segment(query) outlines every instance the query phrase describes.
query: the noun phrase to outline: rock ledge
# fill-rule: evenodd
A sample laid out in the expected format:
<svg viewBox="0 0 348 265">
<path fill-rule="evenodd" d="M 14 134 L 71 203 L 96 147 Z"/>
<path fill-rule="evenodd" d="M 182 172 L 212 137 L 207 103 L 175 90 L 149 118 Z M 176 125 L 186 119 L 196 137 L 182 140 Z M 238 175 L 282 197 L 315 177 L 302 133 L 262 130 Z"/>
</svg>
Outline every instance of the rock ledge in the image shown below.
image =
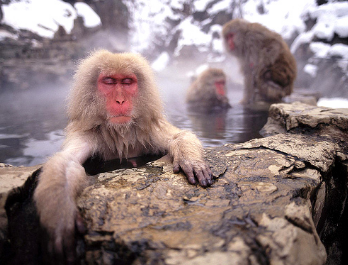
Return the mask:
<svg viewBox="0 0 348 265">
<path fill-rule="evenodd" d="M 262 132 L 269 137 L 249 141 L 245 143 L 206 149 L 205 154 L 215 177 L 214 185 L 206 189 L 188 184 L 183 174 L 172 174 L 172 165 L 164 160 L 150 162 L 143 167 L 110 171 L 89 177 L 93 183 L 87 187 L 78 199 L 78 207 L 88 226 L 88 233 L 77 242 L 82 264 L 272 264 L 344 264 L 348 257 L 342 250 L 348 247 L 348 243 L 344 236 L 348 231 L 345 227 L 348 217 L 346 207 L 348 163 L 347 131 L 348 123 L 348 109 L 334 110 L 301 104 L 276 104 L 271 107 L 269 120 Z M 26 260 L 32 260 L 34 264 L 41 264 L 39 251 L 35 245 L 39 239 L 28 232 L 28 228 L 38 226 L 30 192 L 25 196 L 17 195 L 35 187 L 35 174 L 26 182 L 26 187 L 10 192 L 6 206 L 9 223 L 8 236 L 10 244 L 3 244 L 3 249 L 13 251 L 5 257 L 9 264 L 18 264 Z M 25 224 L 23 220 L 32 220 Z M 29 251 L 27 246 L 33 246 Z M 8 173 L 7 177 L 14 176 Z"/>
</svg>

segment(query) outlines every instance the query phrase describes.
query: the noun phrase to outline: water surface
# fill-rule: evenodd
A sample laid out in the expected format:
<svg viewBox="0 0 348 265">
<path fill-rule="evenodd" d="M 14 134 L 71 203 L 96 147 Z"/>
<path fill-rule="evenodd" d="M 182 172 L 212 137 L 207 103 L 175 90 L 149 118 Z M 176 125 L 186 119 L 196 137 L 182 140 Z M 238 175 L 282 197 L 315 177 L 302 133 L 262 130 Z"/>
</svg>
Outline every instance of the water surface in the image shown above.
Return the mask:
<svg viewBox="0 0 348 265">
<path fill-rule="evenodd" d="M 70 86 L 58 87 L 47 86 L 42 88 L 32 89 L 26 91 L 8 92 L 1 94 L 0 115 L 0 162 L 7 163 L 17 166 L 31 166 L 45 162 L 47 158 L 60 149 L 64 136 L 63 131 L 67 123 L 66 112 L 66 99 Z M 228 96 L 233 107 L 226 112 L 206 114 L 188 112 L 184 100 L 189 82 L 186 78 L 173 80 L 164 75 L 158 77 L 158 81 L 165 108 L 166 115 L 169 121 L 179 128 L 194 131 L 205 147 L 219 146 L 228 143 L 238 143 L 247 141 L 254 138 L 261 137 L 258 133 L 267 120 L 267 112 L 251 111 L 245 109 L 238 103 L 242 97 L 242 89 L 229 88 Z"/>
</svg>

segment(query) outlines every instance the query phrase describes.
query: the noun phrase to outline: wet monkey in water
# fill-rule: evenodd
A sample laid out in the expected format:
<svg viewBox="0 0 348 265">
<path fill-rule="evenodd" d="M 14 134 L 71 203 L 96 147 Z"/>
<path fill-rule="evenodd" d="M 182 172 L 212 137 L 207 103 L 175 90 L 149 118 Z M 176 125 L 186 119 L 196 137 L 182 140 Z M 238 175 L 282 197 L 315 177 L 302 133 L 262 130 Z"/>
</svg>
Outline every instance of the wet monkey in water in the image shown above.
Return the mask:
<svg viewBox="0 0 348 265">
<path fill-rule="evenodd" d="M 297 74 L 296 62 L 287 45 L 280 35 L 257 23 L 251 23 L 242 19 L 235 19 L 226 23 L 223 27 L 222 34 L 227 52 L 235 56 L 239 61 L 241 66 L 241 70 L 244 76 L 244 97 L 241 103 L 248 104 L 256 101 L 279 102 L 284 96 L 292 94 L 293 84 Z"/>
<path fill-rule="evenodd" d="M 190 110 L 197 110 L 205 112 L 210 112 L 210 111 L 227 109 L 231 107 L 228 99 L 226 95 L 226 76 L 222 69 L 215 68 L 208 68 L 199 75 L 193 82 L 189 88 L 186 97 L 186 101 Z"/>
<path fill-rule="evenodd" d="M 151 68 L 146 60 L 138 54 L 126 53 L 113 54 L 105 50 L 101 50 L 93 53 L 80 63 L 74 77 L 74 84 L 69 98 L 68 111 L 69 122 L 66 131 L 66 138 L 61 151 L 52 156 L 43 166 L 34 195 L 34 199 L 41 223 L 49 235 L 48 246 L 48 253 L 65 261 L 61 263 L 72 263 L 75 259 L 75 232 L 83 229 L 83 224 L 77 208 L 75 200 L 85 186 L 86 180 L 86 173 L 83 164 L 89 157 L 100 156 L 105 160 L 118 158 L 125 159 L 150 154 L 168 153 L 173 162 L 173 170 L 175 174 L 181 170 L 186 174 L 189 183 L 194 184 L 198 183 L 202 186 L 208 186 L 212 184 L 212 177 L 210 169 L 203 158 L 203 148 L 196 136 L 190 132 L 181 130 L 170 124 L 163 115 L 162 105 Z"/>
</svg>

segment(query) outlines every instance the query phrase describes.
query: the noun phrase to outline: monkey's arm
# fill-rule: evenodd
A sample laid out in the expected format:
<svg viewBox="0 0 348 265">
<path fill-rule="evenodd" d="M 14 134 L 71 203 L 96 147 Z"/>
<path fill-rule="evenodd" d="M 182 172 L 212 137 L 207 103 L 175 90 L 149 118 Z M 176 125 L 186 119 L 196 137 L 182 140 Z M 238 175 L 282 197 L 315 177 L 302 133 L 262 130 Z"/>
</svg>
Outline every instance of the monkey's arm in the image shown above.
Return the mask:
<svg viewBox="0 0 348 265">
<path fill-rule="evenodd" d="M 244 89 L 243 98 L 240 103 L 243 104 L 248 104 L 254 101 L 255 99 L 256 89 L 254 83 L 253 69 L 249 69 L 248 72 L 245 72 L 244 81 Z"/>
<path fill-rule="evenodd" d="M 203 148 L 198 138 L 191 132 L 179 129 L 167 122 L 163 123 L 163 139 L 166 143 L 168 151 L 173 160 L 173 169 L 174 173 L 179 173 L 180 169 L 184 172 L 187 177 L 188 181 L 192 184 L 196 184 L 196 178 L 201 186 L 208 186 L 212 184 L 212 175 L 211 171 L 209 167 L 204 160 L 203 155 Z"/>
<path fill-rule="evenodd" d="M 240 58 L 241 69 L 244 75 L 244 85 L 243 98 L 240 102 L 241 104 L 245 104 L 246 105 L 251 103 L 254 102 L 256 95 L 255 78 L 255 68 L 253 64 L 252 66 L 248 59 L 245 59 L 245 61 L 241 59 Z"/>
<path fill-rule="evenodd" d="M 48 234 L 48 242 L 47 249 L 50 255 L 67 263 L 72 262 L 75 258 L 75 227 L 79 230 L 83 229 L 83 223 L 78 213 L 75 201 L 76 197 L 82 190 L 86 181 L 85 171 L 81 164 L 88 158 L 92 151 L 87 139 L 80 137 L 70 137 L 62 150 L 49 159 L 43 167 L 42 172 L 39 177 L 39 182 L 34 194 L 34 199 L 40 219 L 41 224 L 46 230 Z"/>
</svg>

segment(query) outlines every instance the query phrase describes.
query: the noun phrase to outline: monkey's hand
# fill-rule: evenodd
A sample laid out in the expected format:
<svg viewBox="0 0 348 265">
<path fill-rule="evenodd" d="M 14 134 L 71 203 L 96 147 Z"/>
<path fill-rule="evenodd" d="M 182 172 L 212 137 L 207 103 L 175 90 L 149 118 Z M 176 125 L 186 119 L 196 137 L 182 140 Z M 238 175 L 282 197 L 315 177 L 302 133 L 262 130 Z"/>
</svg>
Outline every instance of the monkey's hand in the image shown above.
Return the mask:
<svg viewBox="0 0 348 265">
<path fill-rule="evenodd" d="M 201 161 L 196 161 L 181 159 L 178 160 L 174 158 L 173 165 L 173 172 L 175 173 L 179 173 L 181 168 L 181 170 L 185 173 L 190 184 L 196 184 L 196 177 L 200 185 L 204 187 L 209 186 L 212 184 L 212 174 L 210 169 L 206 164 L 205 162 Z"/>
<path fill-rule="evenodd" d="M 201 144 L 195 135 L 187 131 L 181 131 L 175 135 L 170 145 L 170 153 L 173 158 L 173 173 L 179 173 L 180 169 L 184 172 L 187 177 L 188 181 L 192 184 L 196 184 L 197 180 L 200 185 L 204 187 L 209 186 L 213 183 L 211 170 L 210 169 L 203 159 L 203 149 Z"/>
<path fill-rule="evenodd" d="M 52 157 L 43 167 L 43 171 L 39 177 L 39 182 L 34 194 L 34 199 L 39 216 L 41 225 L 47 233 L 47 238 L 44 238 L 44 242 L 43 246 L 48 248 L 44 252 L 44 257 L 47 256 L 48 260 L 54 260 L 53 264 L 74 264 L 76 257 L 75 232 L 83 232 L 84 226 L 81 218 L 78 213 L 77 207 L 75 201 L 77 195 L 84 185 L 85 179 L 85 172 L 83 167 L 69 157 L 64 156 L 61 152 Z"/>
</svg>

